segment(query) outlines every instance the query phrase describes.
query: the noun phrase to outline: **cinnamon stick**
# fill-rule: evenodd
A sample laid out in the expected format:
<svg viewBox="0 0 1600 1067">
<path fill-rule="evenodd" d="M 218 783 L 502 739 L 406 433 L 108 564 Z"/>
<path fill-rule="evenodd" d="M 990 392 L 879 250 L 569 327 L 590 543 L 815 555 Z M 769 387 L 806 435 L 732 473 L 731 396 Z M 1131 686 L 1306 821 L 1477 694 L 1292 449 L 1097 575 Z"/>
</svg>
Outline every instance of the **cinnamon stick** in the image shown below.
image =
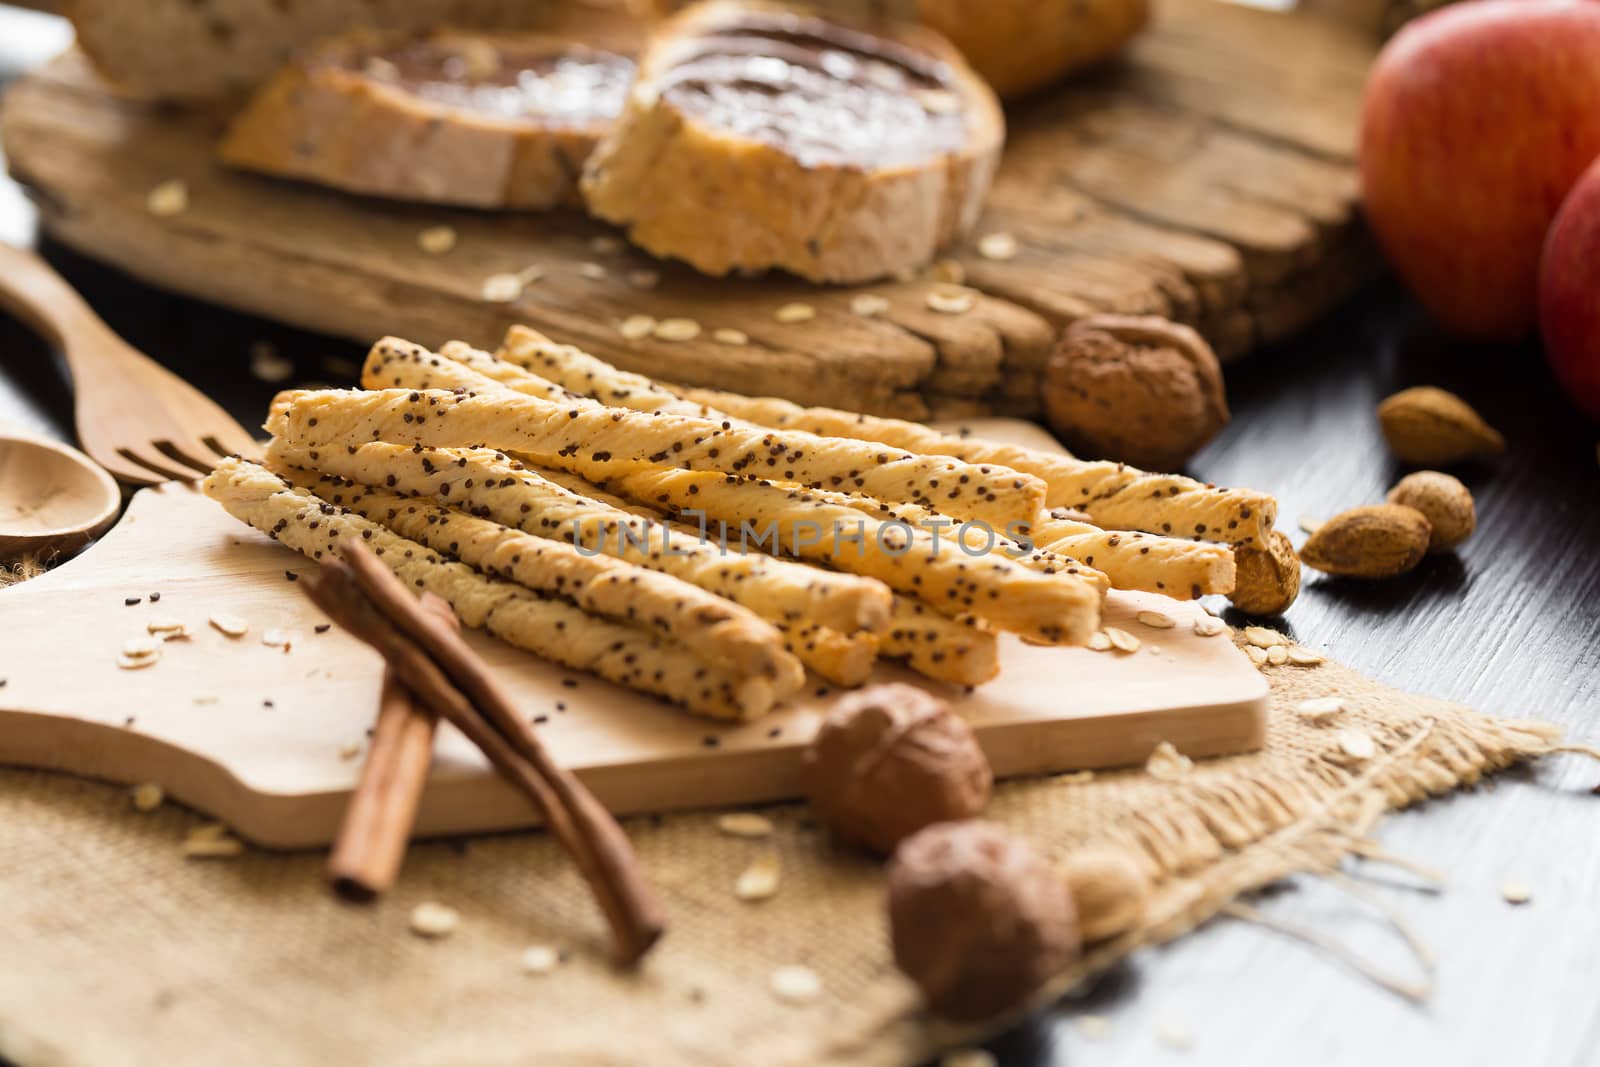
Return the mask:
<svg viewBox="0 0 1600 1067">
<path fill-rule="evenodd" d="M 345 547 L 346 562 L 325 558 L 318 581 L 302 583 L 313 600 L 338 623 L 381 653 L 395 674 L 426 708 L 458 727 L 504 777 L 527 795 L 591 886 L 612 928 L 619 962 L 629 965 L 637 962 L 661 935 L 665 925 L 653 891 L 639 872 L 632 850 L 616 821 L 568 771 L 555 764 L 483 664 L 451 627 L 423 611 L 414 597 L 371 552 L 354 543 Z"/>
<path fill-rule="evenodd" d="M 371 901 L 394 885 L 409 840 L 431 761 L 437 718 L 417 705 L 391 669 L 385 671 L 380 704 L 367 759 L 343 816 L 327 867 L 330 883 L 337 895 L 354 902 Z"/>
</svg>

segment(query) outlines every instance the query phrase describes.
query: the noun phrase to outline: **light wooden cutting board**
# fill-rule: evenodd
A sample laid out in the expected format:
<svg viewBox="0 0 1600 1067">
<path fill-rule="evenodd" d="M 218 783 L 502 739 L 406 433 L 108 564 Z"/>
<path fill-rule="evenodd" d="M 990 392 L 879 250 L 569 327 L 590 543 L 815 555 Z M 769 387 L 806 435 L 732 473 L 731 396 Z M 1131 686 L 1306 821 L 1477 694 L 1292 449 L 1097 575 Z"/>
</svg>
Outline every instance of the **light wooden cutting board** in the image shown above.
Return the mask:
<svg viewBox="0 0 1600 1067">
<path fill-rule="evenodd" d="M 139 492 L 119 526 L 84 555 L 41 577 L 0 592 L 0 762 L 49 768 L 128 783 L 156 781 L 171 795 L 228 823 L 246 838 L 271 847 L 307 847 L 330 842 L 364 754 L 365 731 L 374 718 L 382 664 L 374 653 L 337 629 L 315 632 L 324 619 L 288 575 L 310 571 L 309 561 L 234 520 L 196 490 L 173 484 Z M 972 724 L 999 777 L 1140 763 L 1164 739 L 1193 757 L 1259 748 L 1264 736 L 1267 682 L 1225 636 L 1199 637 L 1189 629 L 1203 609 L 1150 594 L 1112 593 L 1106 621 L 1139 635 L 1145 646 L 1132 655 L 1029 646 L 1004 636 L 1001 677 L 971 692 L 935 685 Z M 558 760 L 570 767 L 617 813 L 759 803 L 797 796 L 800 751 L 840 691 L 819 684 L 764 720 L 735 728 L 699 720 L 650 698 L 551 665 L 478 633 L 471 642 L 503 678 Z M 530 826 L 535 820 L 523 797 L 502 784 L 461 736 L 445 725 L 419 818 L 421 835 Z M 118 650 L 160 616 L 184 621 L 193 636 L 167 643 L 159 663 L 136 671 L 117 667 Z M 973 424 L 978 433 L 1040 443 L 1037 427 L 997 421 Z M 232 640 L 207 624 L 218 612 L 240 616 L 251 624 L 246 636 Z M 1150 607 L 1178 620 L 1173 630 L 1147 628 L 1133 617 Z M 291 632 L 288 650 L 261 643 L 269 628 Z M 876 680 L 917 680 L 909 671 L 883 665 Z"/>
</svg>

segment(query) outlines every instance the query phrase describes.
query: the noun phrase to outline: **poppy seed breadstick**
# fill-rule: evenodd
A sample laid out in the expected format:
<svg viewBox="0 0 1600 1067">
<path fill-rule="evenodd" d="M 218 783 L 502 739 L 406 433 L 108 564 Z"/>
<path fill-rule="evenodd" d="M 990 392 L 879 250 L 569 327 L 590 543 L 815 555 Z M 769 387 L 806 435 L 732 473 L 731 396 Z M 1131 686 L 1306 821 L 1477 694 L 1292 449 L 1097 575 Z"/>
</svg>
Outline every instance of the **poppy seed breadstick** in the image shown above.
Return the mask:
<svg viewBox="0 0 1600 1067">
<path fill-rule="evenodd" d="M 897 591 L 952 612 L 969 612 L 996 625 L 1049 644 L 1084 644 L 1098 626 L 1101 594 L 1095 586 L 1068 574 L 1046 575 L 1019 566 L 998 554 L 972 558 L 947 541 L 939 545 L 909 524 L 882 523 L 862 511 L 820 498 L 809 490 L 723 474 L 656 468 L 633 471 L 606 481 L 603 488 L 680 514 L 692 511 L 726 527 L 730 538 L 756 539 L 763 549 L 815 560 L 842 571 L 878 579 Z M 571 456 L 559 461 L 568 469 L 593 480 L 601 474 L 581 456 Z"/>
<path fill-rule="evenodd" d="M 912 598 L 897 595 L 889 626 L 879 638 L 879 654 L 882 658 L 897 660 L 926 677 L 963 686 L 974 686 L 993 679 L 1000 671 L 998 645 L 995 633 L 979 619 L 950 617 Z"/>
<path fill-rule="evenodd" d="M 1116 588 L 1162 593 L 1179 600 L 1196 599 L 1203 595 L 1232 593 L 1235 583 L 1234 551 L 1226 545 L 1205 541 L 1191 541 L 1134 531 L 1106 530 L 1086 522 L 1050 517 L 1035 521 L 1030 532 L 1030 541 L 1045 552 L 1067 555 L 1084 560 L 1107 574 Z"/>
<path fill-rule="evenodd" d="M 868 680 L 876 662 L 879 648 L 878 635 L 864 631 L 848 634 L 811 624 L 791 624 L 777 623 L 779 630 L 783 632 L 786 649 L 817 674 L 828 681 L 846 688 L 855 688 Z"/>
<path fill-rule="evenodd" d="M 722 553 L 718 545 L 668 531 L 667 526 L 619 510 L 558 485 L 501 453 L 485 449 L 453 450 L 416 449 L 379 442 L 348 442 L 331 448 L 299 448 L 281 440 L 273 442 L 273 455 L 283 462 L 390 489 L 401 495 L 430 497 L 527 533 L 571 543 L 672 575 L 745 606 L 773 623 L 812 623 L 844 632 L 881 629 L 889 618 L 891 594 L 880 582 L 852 575 L 838 574 L 757 554 Z"/>
<path fill-rule="evenodd" d="M 796 693 L 805 679 L 800 662 L 783 649 L 783 637 L 773 626 L 742 607 L 675 578 L 609 557 L 585 554 L 566 542 L 543 539 L 424 500 L 407 498 L 336 476 L 291 469 L 281 472 L 297 485 L 380 524 L 396 533 L 493 575 L 537 592 L 567 598 L 589 613 L 647 629 L 679 642 L 696 657 L 711 663 L 726 662 L 738 673 L 768 676 L 779 699 Z M 268 465 L 280 465 L 269 453 Z"/>
<path fill-rule="evenodd" d="M 531 454 L 543 461 L 581 451 L 592 461 L 611 463 L 617 471 L 651 465 L 759 476 L 773 480 L 850 491 L 890 500 L 920 503 L 964 519 L 982 520 L 998 528 L 1032 519 L 1044 503 L 1045 486 L 1037 479 L 996 465 L 972 465 L 943 457 L 922 456 L 865 442 L 772 430 L 724 419 L 719 421 L 674 414 L 648 414 L 584 399 L 554 400 L 530 394 L 457 364 L 458 372 L 432 362 L 446 357 L 389 337 L 375 345 L 362 376 L 365 384 L 405 383 L 399 388 L 362 394 L 328 390 L 296 399 L 290 410 L 292 436 L 313 429 L 297 420 L 314 417 L 359 431 L 362 436 L 436 447 L 458 447 L 479 444 Z M 450 401 L 423 393 L 421 383 L 468 391 Z"/>
<path fill-rule="evenodd" d="M 694 658 L 680 645 L 637 628 L 594 617 L 565 602 L 541 598 L 515 584 L 485 577 L 465 564 L 448 561 L 421 544 L 402 537 L 361 516 L 289 484 L 257 463 L 228 457 L 202 482 L 202 490 L 232 515 L 314 560 L 337 552 L 341 541 L 361 540 L 411 587 L 435 593 L 451 604 L 464 625 L 483 628 L 510 644 L 572 669 L 585 670 L 623 686 L 666 698 L 705 718 L 741 721 L 758 718 L 771 710 L 776 700 L 771 682 L 758 676 L 742 676 Z"/>
</svg>

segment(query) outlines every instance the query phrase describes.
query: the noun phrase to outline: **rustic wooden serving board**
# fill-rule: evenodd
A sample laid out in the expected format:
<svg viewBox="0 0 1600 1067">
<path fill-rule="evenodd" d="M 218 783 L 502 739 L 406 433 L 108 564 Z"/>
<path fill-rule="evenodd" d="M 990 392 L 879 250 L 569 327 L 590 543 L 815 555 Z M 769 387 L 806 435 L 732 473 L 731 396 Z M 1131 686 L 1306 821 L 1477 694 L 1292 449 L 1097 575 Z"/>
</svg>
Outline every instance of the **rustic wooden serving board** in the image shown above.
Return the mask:
<svg viewBox="0 0 1600 1067">
<path fill-rule="evenodd" d="M 382 665 L 374 653 L 337 629 L 315 633 L 324 618 L 287 576 L 309 570 L 307 560 L 239 523 L 193 489 L 171 484 L 137 493 L 120 525 L 84 555 L 46 575 L 0 592 L 5 639 L 0 651 L 0 763 L 43 767 L 130 783 L 152 781 L 264 846 L 305 847 L 330 842 L 361 762 L 355 751 L 375 713 Z M 1262 744 L 1268 688 L 1265 679 L 1225 637 L 1198 637 L 1189 628 L 1202 609 L 1151 594 L 1111 594 L 1107 621 L 1139 635 L 1147 646 L 1130 655 L 1031 646 L 1004 638 L 1001 676 L 971 692 L 935 686 L 973 726 L 998 775 L 1011 776 L 1138 763 L 1163 739 L 1194 757 L 1244 751 Z M 839 693 L 819 685 L 759 722 L 731 727 L 701 720 L 647 697 L 559 668 L 477 633 L 468 636 L 527 711 L 556 758 L 574 770 L 611 809 L 623 813 L 756 803 L 796 796 L 801 749 Z M 419 817 L 419 834 L 498 830 L 535 822 L 524 798 L 501 783 L 461 735 L 445 725 Z M 126 671 L 116 665 L 122 644 L 159 616 L 185 621 L 192 637 L 167 643 L 159 663 Z M 207 624 L 219 612 L 248 620 L 251 632 L 233 640 Z M 1179 620 L 1174 629 L 1152 630 L 1134 617 L 1154 607 Z M 1037 428 L 995 423 L 976 427 L 985 434 L 1043 434 Z M 288 651 L 262 644 L 264 631 L 277 628 L 293 635 Z M 877 680 L 915 680 L 909 672 L 884 665 Z"/>
<path fill-rule="evenodd" d="M 820 290 L 793 279 L 713 280 L 633 251 L 596 252 L 589 243 L 608 229 L 575 214 L 503 215 L 408 207 L 222 170 L 211 149 L 225 116 L 143 107 L 111 96 L 78 53 L 70 53 L 14 85 L 5 99 L 2 135 L 12 173 L 35 192 L 46 227 L 59 239 L 155 283 L 281 320 L 365 341 L 393 332 L 433 345 L 457 337 L 486 345 L 519 320 L 632 369 L 676 380 L 906 416 L 1037 413 L 1040 372 L 1061 324 L 1094 310 L 1161 313 L 1197 325 L 1227 358 L 1294 331 L 1354 288 L 1374 262 L 1355 222 L 1354 142 L 1360 87 L 1376 46 L 1358 32 L 1317 20 L 1202 0 L 1161 0 L 1155 24 L 1120 61 L 1011 109 L 1008 148 L 980 233 L 1010 231 L 1022 244 L 1016 259 L 992 263 L 965 247 L 952 253 L 982 297 L 973 312 L 951 317 L 926 308 L 924 280 L 869 287 L 891 300 L 888 316 L 868 321 L 848 312 L 852 289 Z M 694 317 L 707 328 L 694 342 L 625 341 L 614 323 L 633 313 Z M 484 278 L 539 264 L 545 273 L 514 305 L 481 300 Z M 157 218 L 144 209 L 148 190 L 174 177 L 188 182 L 191 207 L 178 217 Z M 455 250 L 433 258 L 417 248 L 419 230 L 446 222 L 461 234 Z M 779 325 L 771 313 L 795 299 L 817 306 L 816 320 Z M 737 327 L 752 343 L 733 347 L 710 339 L 713 327 Z M 660 267 L 660 285 L 641 289 L 627 275 Z"/>
</svg>

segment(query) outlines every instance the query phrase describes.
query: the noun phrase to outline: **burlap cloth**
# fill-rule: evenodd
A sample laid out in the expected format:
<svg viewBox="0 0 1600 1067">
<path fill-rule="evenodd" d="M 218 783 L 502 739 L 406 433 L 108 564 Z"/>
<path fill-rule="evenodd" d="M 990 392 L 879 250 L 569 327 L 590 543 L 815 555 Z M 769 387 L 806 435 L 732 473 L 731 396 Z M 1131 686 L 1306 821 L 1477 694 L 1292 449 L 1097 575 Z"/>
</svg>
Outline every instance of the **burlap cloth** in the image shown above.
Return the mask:
<svg viewBox="0 0 1600 1067">
<path fill-rule="evenodd" d="M 757 905 L 738 902 L 731 891 L 736 876 L 766 844 L 719 834 L 708 815 L 629 820 L 628 829 L 667 906 L 672 930 L 640 974 L 621 977 L 607 967 L 602 926 L 578 877 L 545 834 L 529 833 L 415 845 L 395 892 L 371 909 L 335 903 L 322 882 L 323 855 L 251 852 L 232 860 L 184 860 L 177 844 L 201 817 L 168 804 L 153 814 L 135 814 L 124 789 L 37 772 L 0 769 L 0 1053 L 22 1064 L 396 1064 L 721 1065 L 909 1064 L 974 1035 L 931 1027 L 888 958 L 880 868 L 864 857 L 834 847 L 797 806 L 772 809 L 784 874 L 779 895 Z M 1483 774 L 1555 747 L 1555 730 L 1542 724 L 1496 720 L 1456 705 L 1397 692 L 1332 663 L 1314 668 L 1274 667 L 1270 740 L 1262 753 L 1202 762 L 1183 780 L 1161 781 L 1141 771 L 1009 783 L 998 790 L 990 815 L 1054 855 L 1092 841 L 1135 850 L 1162 882 L 1143 928 L 1093 953 L 1057 990 L 1143 944 L 1175 937 L 1214 915 L 1238 894 L 1292 873 L 1337 865 L 1384 810 L 1475 781 Z M 430 898 L 459 908 L 463 923 L 452 937 L 428 943 L 407 931 L 409 910 Z M 775 968 L 800 962 L 821 975 L 824 995 L 798 1007 L 774 998 L 768 980 Z M 1298 700 L 1339 694 L 1352 709 L 1339 724 L 1310 725 L 1291 711 Z M 521 974 L 518 957 L 532 943 L 559 946 L 570 955 L 552 975 Z M 1337 742 L 1342 727 L 1360 726 L 1379 742 L 1377 758 L 1354 763 Z"/>
</svg>

